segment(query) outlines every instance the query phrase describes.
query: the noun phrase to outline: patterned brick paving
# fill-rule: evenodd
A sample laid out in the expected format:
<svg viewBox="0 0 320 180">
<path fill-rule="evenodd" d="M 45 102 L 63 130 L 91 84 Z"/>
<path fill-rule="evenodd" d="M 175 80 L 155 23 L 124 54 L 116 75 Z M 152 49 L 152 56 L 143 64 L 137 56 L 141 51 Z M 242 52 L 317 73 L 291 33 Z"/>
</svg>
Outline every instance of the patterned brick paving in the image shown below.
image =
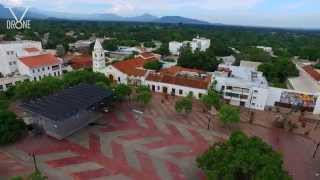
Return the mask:
<svg viewBox="0 0 320 180">
<path fill-rule="evenodd" d="M 16 149 L 21 150 L 26 154 L 35 152 L 39 163 L 43 164 L 43 168 L 46 174 L 50 177 L 50 173 L 61 173 L 73 179 L 81 180 L 98 179 L 125 179 L 148 180 L 166 180 L 203 179 L 203 175 L 196 166 L 195 161 L 195 157 L 203 152 L 213 143 L 223 140 L 223 135 L 219 137 L 207 132 L 201 130 L 199 131 L 191 127 L 167 121 L 158 121 L 150 116 L 141 116 L 129 111 L 127 106 L 119 107 L 115 112 L 106 114 L 103 121 L 109 123 L 104 127 L 89 127 L 63 141 L 58 141 L 47 136 L 37 137 L 28 137 L 14 146 Z"/>
</svg>

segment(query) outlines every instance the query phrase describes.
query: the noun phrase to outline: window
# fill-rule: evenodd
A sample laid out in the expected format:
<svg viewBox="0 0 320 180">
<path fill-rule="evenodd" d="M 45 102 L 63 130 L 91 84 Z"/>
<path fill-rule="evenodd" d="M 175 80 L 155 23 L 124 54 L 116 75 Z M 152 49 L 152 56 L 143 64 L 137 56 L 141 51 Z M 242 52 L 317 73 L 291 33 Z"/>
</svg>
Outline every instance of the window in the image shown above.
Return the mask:
<svg viewBox="0 0 320 180">
<path fill-rule="evenodd" d="M 33 68 L 32 72 L 35 73 L 35 70 Z"/>
<path fill-rule="evenodd" d="M 118 82 L 121 82 L 121 78 L 119 76 L 118 78 Z"/>
<path fill-rule="evenodd" d="M 3 91 L 4 88 L 3 85 L 0 85 L 0 91 Z"/>
<path fill-rule="evenodd" d="M 160 90 L 160 86 L 157 86 L 157 90 L 159 91 Z"/>
<path fill-rule="evenodd" d="M 254 90 L 254 93 L 258 93 L 258 90 Z"/>
<path fill-rule="evenodd" d="M 40 72 L 40 69 L 38 69 L 38 72 Z"/>
<path fill-rule="evenodd" d="M 12 62 L 9 62 L 10 67 L 12 64 Z"/>
<path fill-rule="evenodd" d="M 42 68 L 42 71 L 45 71 L 45 68 Z"/>
<path fill-rule="evenodd" d="M 200 94 L 199 92 L 199 98 L 203 97 L 202 96 L 201 92 Z"/>
<path fill-rule="evenodd" d="M 13 65 L 16 65 L 16 62 L 15 61 L 11 63 L 15 64 Z"/>
<path fill-rule="evenodd" d="M 35 76 L 34 79 L 35 82 L 37 80 Z"/>
<path fill-rule="evenodd" d="M 47 67 L 48 70 L 50 70 L 50 67 Z"/>
<path fill-rule="evenodd" d="M 7 55 L 10 55 L 10 51 L 7 51 Z"/>
<path fill-rule="evenodd" d="M 183 94 L 183 90 L 179 90 L 179 95 L 182 95 Z"/>
</svg>

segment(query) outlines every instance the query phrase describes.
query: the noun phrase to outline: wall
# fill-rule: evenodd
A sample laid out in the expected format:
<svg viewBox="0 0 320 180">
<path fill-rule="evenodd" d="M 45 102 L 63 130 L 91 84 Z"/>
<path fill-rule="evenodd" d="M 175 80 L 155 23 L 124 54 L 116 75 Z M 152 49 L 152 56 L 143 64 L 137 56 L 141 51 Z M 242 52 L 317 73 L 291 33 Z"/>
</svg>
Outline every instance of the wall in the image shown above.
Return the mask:
<svg viewBox="0 0 320 180">
<path fill-rule="evenodd" d="M 146 81 L 145 80 L 144 85 L 149 86 L 152 91 L 152 85 L 156 86 L 155 87 L 155 92 L 163 93 L 163 87 L 167 87 L 168 91 L 167 90 L 168 94 L 171 94 L 173 88 L 174 90 L 175 88 L 175 95 L 178 96 L 184 96 L 184 97 L 189 95 L 189 92 L 193 92 L 194 97 L 198 99 L 199 99 L 199 94 L 205 95 L 206 93 L 207 95 L 208 90 L 192 88 L 183 86 L 176 85 L 164 83 L 150 81 Z M 183 94 L 181 95 L 179 94 L 179 90 L 183 90 Z"/>
</svg>

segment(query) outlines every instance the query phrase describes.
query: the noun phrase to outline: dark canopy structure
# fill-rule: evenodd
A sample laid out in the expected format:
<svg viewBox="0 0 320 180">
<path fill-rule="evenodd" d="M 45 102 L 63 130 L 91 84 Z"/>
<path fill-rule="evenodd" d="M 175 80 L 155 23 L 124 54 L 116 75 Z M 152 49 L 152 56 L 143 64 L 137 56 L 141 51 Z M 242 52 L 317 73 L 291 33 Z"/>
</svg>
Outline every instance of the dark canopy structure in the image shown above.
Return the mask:
<svg viewBox="0 0 320 180">
<path fill-rule="evenodd" d="M 31 117 L 31 123 L 36 124 L 43 128 L 47 134 L 54 137 L 58 139 L 62 139 L 70 135 L 91 123 L 103 117 L 102 116 L 101 112 L 97 111 L 96 110 L 107 105 L 111 103 L 112 97 L 112 91 L 110 91 L 94 85 L 82 84 L 77 86 L 65 89 L 57 93 L 38 99 L 22 103 L 21 107 L 27 111 Z"/>
<path fill-rule="evenodd" d="M 79 112 L 87 109 L 107 99 L 112 97 L 112 92 L 104 89 L 100 87 L 93 85 L 82 84 L 71 88 L 69 88 L 57 93 L 40 99 L 27 102 L 23 103 L 22 107 L 34 113 L 37 113 L 52 120 L 58 121 L 62 121 L 71 117 L 75 115 Z"/>
</svg>

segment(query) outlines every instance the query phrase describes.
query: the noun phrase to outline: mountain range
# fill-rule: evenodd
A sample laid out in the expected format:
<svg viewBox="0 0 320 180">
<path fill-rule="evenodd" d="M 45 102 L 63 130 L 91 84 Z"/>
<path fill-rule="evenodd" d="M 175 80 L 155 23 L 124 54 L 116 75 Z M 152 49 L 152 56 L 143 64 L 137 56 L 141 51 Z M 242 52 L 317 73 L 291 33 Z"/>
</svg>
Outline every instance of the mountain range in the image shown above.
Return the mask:
<svg viewBox="0 0 320 180">
<path fill-rule="evenodd" d="M 116 14 L 108 13 L 85 14 L 67 13 L 50 11 L 38 10 L 40 9 L 31 8 L 26 15 L 26 18 L 31 19 L 42 19 L 40 20 L 49 19 L 53 19 L 76 20 L 99 21 L 111 21 L 134 22 L 151 22 L 158 23 L 185 24 L 208 25 L 212 24 L 206 21 L 194 19 L 178 16 L 167 16 L 159 17 L 149 14 L 143 14 L 139 16 L 130 17 L 126 17 L 120 16 Z M 13 18 L 9 10 L 0 4 L 0 19 L 4 19 Z M 13 9 L 13 10 L 19 18 L 24 11 L 24 8 L 17 7 Z"/>
</svg>

